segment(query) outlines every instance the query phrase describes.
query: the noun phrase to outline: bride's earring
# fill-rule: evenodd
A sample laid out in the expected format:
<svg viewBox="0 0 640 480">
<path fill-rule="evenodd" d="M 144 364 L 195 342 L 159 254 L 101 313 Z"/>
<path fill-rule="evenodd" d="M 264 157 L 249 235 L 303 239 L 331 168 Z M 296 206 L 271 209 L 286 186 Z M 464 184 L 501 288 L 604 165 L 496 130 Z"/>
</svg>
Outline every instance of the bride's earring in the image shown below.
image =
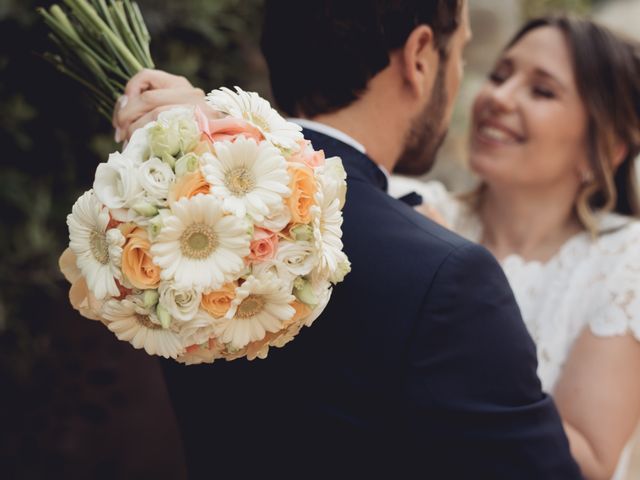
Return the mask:
<svg viewBox="0 0 640 480">
<path fill-rule="evenodd" d="M 594 179 L 594 175 L 591 169 L 581 169 L 579 172 L 580 180 L 583 185 L 591 183 Z"/>
</svg>

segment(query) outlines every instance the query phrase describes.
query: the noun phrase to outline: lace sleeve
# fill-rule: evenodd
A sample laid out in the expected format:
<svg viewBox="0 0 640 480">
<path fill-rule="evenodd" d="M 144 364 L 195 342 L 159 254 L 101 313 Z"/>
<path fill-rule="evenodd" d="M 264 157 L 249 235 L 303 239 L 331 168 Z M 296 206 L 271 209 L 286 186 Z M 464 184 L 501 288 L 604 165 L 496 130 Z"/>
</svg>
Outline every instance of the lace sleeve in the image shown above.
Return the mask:
<svg viewBox="0 0 640 480">
<path fill-rule="evenodd" d="M 592 285 L 594 294 L 601 299 L 599 307 L 593 310 L 589 323 L 592 332 L 598 336 L 606 336 L 623 335 L 630 331 L 640 342 L 640 225 L 635 222 L 619 232 L 615 233 L 611 239 L 603 238 L 599 249 L 603 254 L 600 271 L 594 278 Z"/>
</svg>

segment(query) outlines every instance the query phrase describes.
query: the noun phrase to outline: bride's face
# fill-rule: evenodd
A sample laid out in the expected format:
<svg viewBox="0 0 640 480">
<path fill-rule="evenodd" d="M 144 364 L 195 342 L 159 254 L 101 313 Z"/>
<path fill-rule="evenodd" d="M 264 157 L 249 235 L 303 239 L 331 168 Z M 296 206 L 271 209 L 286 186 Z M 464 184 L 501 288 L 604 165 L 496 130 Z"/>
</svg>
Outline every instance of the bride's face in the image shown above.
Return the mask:
<svg viewBox="0 0 640 480">
<path fill-rule="evenodd" d="M 578 92 L 572 68 L 572 57 L 562 32 L 552 27 L 540 27 L 529 32 L 514 45 L 502 54 L 474 103 L 470 156 L 470 167 L 489 184 L 522 187 L 544 187 L 561 183 L 570 188 L 579 188 L 579 170 L 587 165 L 586 135 L 587 127 L 587 114 Z"/>
</svg>

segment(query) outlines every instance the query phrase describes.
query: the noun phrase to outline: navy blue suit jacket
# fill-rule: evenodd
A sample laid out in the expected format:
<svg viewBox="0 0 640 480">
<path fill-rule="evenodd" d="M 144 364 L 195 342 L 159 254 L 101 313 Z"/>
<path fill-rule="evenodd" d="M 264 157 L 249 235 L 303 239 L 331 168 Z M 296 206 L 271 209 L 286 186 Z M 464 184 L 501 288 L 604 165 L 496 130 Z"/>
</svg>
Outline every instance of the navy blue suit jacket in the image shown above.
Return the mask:
<svg viewBox="0 0 640 480">
<path fill-rule="evenodd" d="M 329 306 L 311 328 L 304 328 L 295 340 L 281 349 L 272 349 L 267 360 L 216 362 L 212 365 L 187 367 L 164 361 L 165 375 L 183 437 L 190 478 L 211 478 L 227 473 L 245 478 L 265 470 L 284 477 L 389 475 L 441 479 L 581 479 L 552 399 L 543 393 L 536 372 L 536 353 L 503 272 L 489 252 L 430 221 L 385 193 L 387 179 L 369 158 L 344 143 L 313 131 L 304 131 L 315 147 L 342 158 L 349 179 L 343 226 L 344 248 L 352 263 L 352 272 L 335 288 Z"/>
</svg>

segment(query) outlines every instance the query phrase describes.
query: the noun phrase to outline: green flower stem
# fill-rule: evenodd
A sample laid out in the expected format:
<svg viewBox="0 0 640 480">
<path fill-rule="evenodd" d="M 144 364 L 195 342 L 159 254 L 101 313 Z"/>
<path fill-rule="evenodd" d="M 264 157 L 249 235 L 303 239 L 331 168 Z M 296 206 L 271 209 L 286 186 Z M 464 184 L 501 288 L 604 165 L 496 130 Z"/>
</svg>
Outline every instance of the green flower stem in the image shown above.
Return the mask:
<svg viewBox="0 0 640 480">
<path fill-rule="evenodd" d="M 129 71 L 138 72 L 144 68 L 129 50 L 123 42 L 109 27 L 100 17 L 94 8 L 85 1 L 81 0 L 63 0 L 79 17 L 84 17 L 90 25 L 93 25 L 96 30 L 102 34 L 113 51 L 117 52 L 119 57 L 125 66 L 127 66 Z"/>
<path fill-rule="evenodd" d="M 150 37 L 138 6 L 136 3 L 131 4 L 130 0 L 125 0 L 125 5 L 131 19 L 131 24 L 140 45 L 141 45 L 144 52 L 144 59 L 148 68 L 154 68 L 154 63 L 151 57 L 149 47 Z"/>
<path fill-rule="evenodd" d="M 69 25 L 70 29 L 65 28 L 64 23 L 60 23 L 51 15 L 44 11 L 40 11 L 46 22 L 52 30 L 55 36 L 59 37 L 56 42 L 60 45 L 64 45 L 68 44 L 72 47 L 77 47 L 75 50 L 71 49 L 75 54 L 97 78 L 103 84 L 107 84 L 107 76 L 98 64 L 102 63 L 106 68 L 111 67 L 99 57 L 81 41 L 76 31 Z"/>
<path fill-rule="evenodd" d="M 113 10 L 116 23 L 120 34 L 131 51 L 140 59 L 144 58 L 144 52 L 138 43 L 136 38 L 128 23 L 123 4 L 117 1 L 114 5 Z"/>
<path fill-rule="evenodd" d="M 150 52 L 150 46 L 151 37 L 146 26 L 145 22 L 139 7 L 137 3 L 134 2 L 132 5 L 132 11 L 139 29 L 140 29 L 144 43 L 144 47 L 148 57 L 149 63 L 153 65 L 153 61 Z"/>
<path fill-rule="evenodd" d="M 154 68 L 149 47 L 150 37 L 138 6 L 133 0 L 64 0 L 64 9 L 59 5 L 54 5 L 48 10 L 41 8 L 36 9 L 50 29 L 49 37 L 59 48 L 59 55 L 47 54 L 42 56 L 58 70 L 86 87 L 99 112 L 110 120 L 115 102 L 122 93 L 128 80 L 136 73 L 145 67 Z"/>
<path fill-rule="evenodd" d="M 117 81 L 119 80 L 113 79 L 109 79 L 109 81 L 111 88 L 113 88 L 116 95 L 116 100 L 124 91 L 126 86 L 126 82 L 124 83 Z"/>
<path fill-rule="evenodd" d="M 95 9 L 99 11 L 102 16 L 106 21 L 111 29 L 116 32 L 116 26 L 111 15 L 110 10 L 105 1 L 106 0 L 98 0 L 94 1 Z"/>
</svg>

